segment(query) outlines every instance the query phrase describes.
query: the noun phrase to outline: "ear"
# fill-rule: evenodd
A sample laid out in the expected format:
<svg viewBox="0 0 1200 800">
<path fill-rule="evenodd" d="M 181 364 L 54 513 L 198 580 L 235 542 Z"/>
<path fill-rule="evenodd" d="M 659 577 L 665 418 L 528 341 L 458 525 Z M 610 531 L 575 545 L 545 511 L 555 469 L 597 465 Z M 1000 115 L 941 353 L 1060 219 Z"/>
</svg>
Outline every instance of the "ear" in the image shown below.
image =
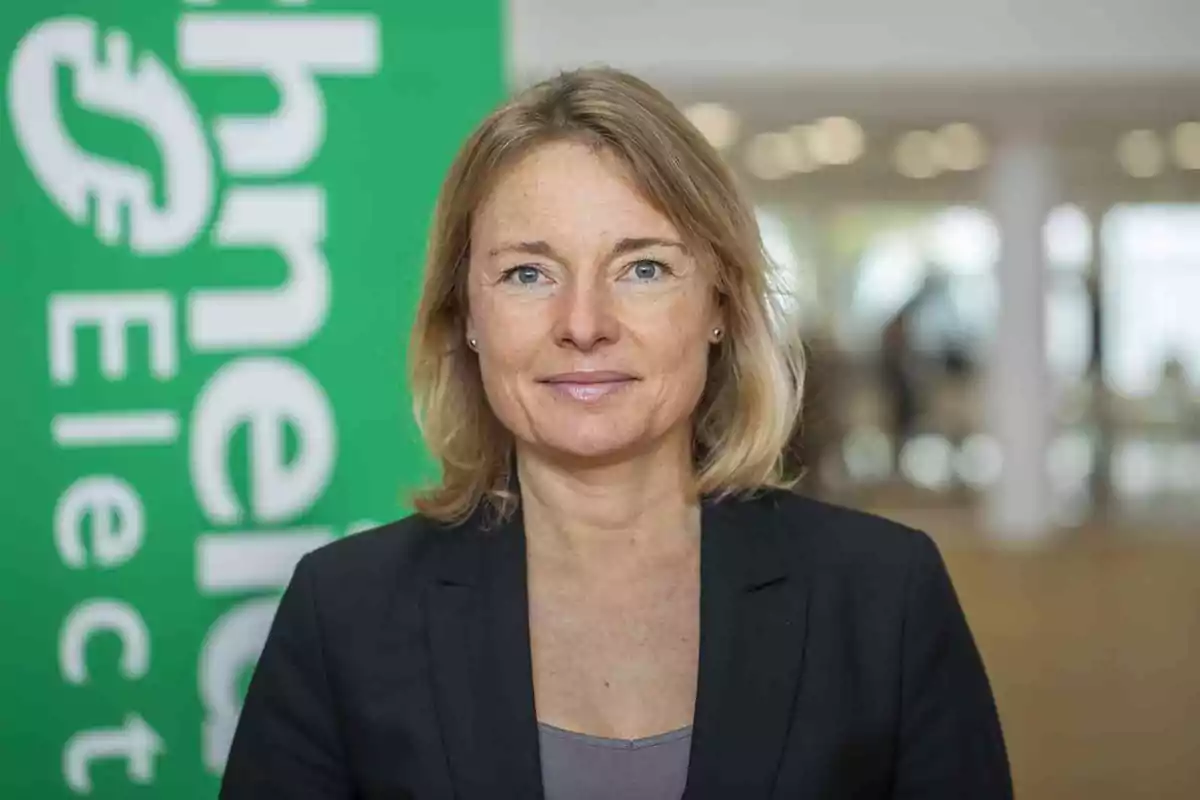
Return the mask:
<svg viewBox="0 0 1200 800">
<path fill-rule="evenodd" d="M 719 292 L 714 289 L 712 301 L 707 319 L 706 334 L 710 343 L 715 344 L 727 335 L 727 328 L 725 299 Z"/>
<path fill-rule="evenodd" d="M 475 324 L 472 316 L 469 312 L 466 316 L 464 327 L 464 340 L 471 349 L 476 349 L 470 344 L 477 341 L 477 333 Z"/>
</svg>

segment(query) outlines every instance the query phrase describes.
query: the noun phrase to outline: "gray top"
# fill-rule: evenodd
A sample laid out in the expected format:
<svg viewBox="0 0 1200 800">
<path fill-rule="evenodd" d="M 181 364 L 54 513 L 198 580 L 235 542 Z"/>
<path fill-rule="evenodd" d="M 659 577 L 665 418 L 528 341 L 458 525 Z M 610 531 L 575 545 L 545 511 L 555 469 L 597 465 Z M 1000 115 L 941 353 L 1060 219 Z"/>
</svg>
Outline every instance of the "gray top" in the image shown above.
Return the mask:
<svg viewBox="0 0 1200 800">
<path fill-rule="evenodd" d="M 691 727 L 635 740 L 610 739 L 565 730 L 543 723 L 538 723 L 544 800 L 680 800 L 685 789 L 692 735 Z"/>
</svg>

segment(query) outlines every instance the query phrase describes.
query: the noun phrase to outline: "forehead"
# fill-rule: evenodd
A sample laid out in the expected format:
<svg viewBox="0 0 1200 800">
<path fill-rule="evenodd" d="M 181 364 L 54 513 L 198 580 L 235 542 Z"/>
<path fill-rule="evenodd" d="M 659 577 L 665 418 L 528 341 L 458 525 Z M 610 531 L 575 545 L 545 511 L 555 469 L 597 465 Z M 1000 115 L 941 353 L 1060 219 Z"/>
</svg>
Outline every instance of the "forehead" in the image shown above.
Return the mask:
<svg viewBox="0 0 1200 800">
<path fill-rule="evenodd" d="M 567 237 L 577 240 L 593 237 L 600 239 L 629 236 L 680 238 L 676 227 L 643 196 L 625 164 L 610 152 L 577 142 L 556 142 L 539 146 L 502 172 L 474 215 L 472 236 L 478 239 L 519 236 L 543 239 Z"/>
</svg>

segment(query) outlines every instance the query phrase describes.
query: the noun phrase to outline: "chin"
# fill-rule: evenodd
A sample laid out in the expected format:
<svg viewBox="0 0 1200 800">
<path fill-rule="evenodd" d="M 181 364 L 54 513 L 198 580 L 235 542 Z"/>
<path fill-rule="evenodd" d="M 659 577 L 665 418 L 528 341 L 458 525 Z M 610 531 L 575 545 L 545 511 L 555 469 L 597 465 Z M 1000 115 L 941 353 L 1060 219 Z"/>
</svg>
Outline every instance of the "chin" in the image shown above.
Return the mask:
<svg viewBox="0 0 1200 800">
<path fill-rule="evenodd" d="M 608 463 L 630 457 L 639 451 L 646 439 L 630 431 L 622 431 L 610 422 L 607 426 L 599 419 L 590 424 L 584 423 L 564 429 L 534 432 L 541 449 L 572 461 Z"/>
</svg>

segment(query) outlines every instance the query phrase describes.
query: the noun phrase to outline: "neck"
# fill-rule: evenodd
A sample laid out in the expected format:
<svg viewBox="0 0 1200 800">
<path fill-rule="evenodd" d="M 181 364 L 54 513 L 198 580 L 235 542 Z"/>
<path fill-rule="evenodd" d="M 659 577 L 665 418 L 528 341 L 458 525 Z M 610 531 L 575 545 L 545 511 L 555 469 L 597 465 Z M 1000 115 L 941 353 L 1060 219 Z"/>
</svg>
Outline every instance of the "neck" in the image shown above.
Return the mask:
<svg viewBox="0 0 1200 800">
<path fill-rule="evenodd" d="M 519 449 L 517 462 L 525 529 L 531 552 L 596 568 L 694 547 L 699 539 L 699 504 L 692 487 L 693 471 L 690 442 L 666 443 L 634 458 L 601 465 L 565 465 Z"/>
</svg>

